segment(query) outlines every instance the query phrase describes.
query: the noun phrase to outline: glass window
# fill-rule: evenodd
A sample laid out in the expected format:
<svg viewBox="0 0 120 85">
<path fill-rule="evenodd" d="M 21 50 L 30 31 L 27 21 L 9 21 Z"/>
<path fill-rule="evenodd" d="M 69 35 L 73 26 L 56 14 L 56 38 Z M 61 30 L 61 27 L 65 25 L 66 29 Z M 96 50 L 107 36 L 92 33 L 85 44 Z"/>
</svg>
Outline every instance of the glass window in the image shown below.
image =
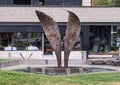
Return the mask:
<svg viewBox="0 0 120 85">
<path fill-rule="evenodd" d="M 71 5 L 76 6 L 82 6 L 82 0 L 45 0 L 45 5 L 60 5 L 67 6 Z"/>
<path fill-rule="evenodd" d="M 0 50 L 30 50 L 26 48 L 29 47 L 31 44 L 33 48 L 34 47 L 33 51 L 34 50 L 42 50 L 42 33 L 32 32 L 29 33 L 25 32 L 21 32 L 23 33 L 19 32 L 13 33 L 11 32 L 6 33 L 8 32 L 4 33 L 0 33 Z"/>
<path fill-rule="evenodd" d="M 63 5 L 63 0 L 45 0 L 45 5 Z"/>
<path fill-rule="evenodd" d="M 13 0 L 13 4 L 16 5 L 31 5 L 31 0 Z"/>
<path fill-rule="evenodd" d="M 19 33 L 13 33 L 13 36 L 12 41 L 13 45 L 18 49 L 16 50 L 25 50 L 25 48 L 27 45 L 27 33 L 25 32 L 26 33 L 21 33 L 17 32 Z"/>
<path fill-rule="evenodd" d="M 89 40 L 90 42 L 90 52 L 96 53 L 97 52 L 102 52 L 100 53 L 108 52 L 110 49 L 110 26 L 90 26 Z"/>
<path fill-rule="evenodd" d="M 38 2 L 39 5 L 44 5 L 44 0 L 39 0 L 39 4 Z"/>
<path fill-rule="evenodd" d="M 53 51 L 52 47 L 50 43 L 44 34 L 45 38 L 44 36 L 44 54 L 47 55 L 51 55 Z"/>
<path fill-rule="evenodd" d="M 42 39 L 42 34 L 40 33 L 30 33 L 32 32 L 28 33 L 24 32 L 26 33 L 14 33 L 12 43 L 13 41 L 14 46 L 16 46 L 18 50 L 30 50 L 27 48 L 30 44 L 31 45 L 38 48 L 40 51 L 42 48 L 41 43 L 42 43 L 41 39 L 42 41 L 41 37 Z"/>
<path fill-rule="evenodd" d="M 6 5 L 5 0 L 0 0 L 0 5 Z"/>
<path fill-rule="evenodd" d="M 117 50 L 119 46 L 120 48 L 120 26 L 113 26 L 113 28 L 111 30 L 111 42 L 112 50 L 116 50 L 115 49 Z"/>
<path fill-rule="evenodd" d="M 54 5 L 59 6 L 70 6 L 68 5 L 73 6 L 82 6 L 82 0 L 1 0 L 0 3 L 0 5 L 9 5 L 7 4 L 12 5 L 32 5 L 30 4 L 37 5 L 53 5 L 56 6 Z"/>
<path fill-rule="evenodd" d="M 82 0 L 64 0 L 64 5 L 72 5 L 75 6 L 73 5 L 78 6 L 76 5 L 82 6 Z"/>
<path fill-rule="evenodd" d="M 0 50 L 4 50 L 5 47 L 12 42 L 12 33 L 0 33 Z"/>
<path fill-rule="evenodd" d="M 79 37 L 76 42 L 73 48 L 74 51 L 80 51 L 81 44 L 80 43 L 80 37 Z"/>
<path fill-rule="evenodd" d="M 61 46 L 62 52 L 64 49 L 64 40 L 66 28 L 66 25 L 59 25 L 61 38 Z"/>
<path fill-rule="evenodd" d="M 42 50 L 42 33 L 28 33 L 28 44 L 31 43 L 32 43 L 32 45 L 37 47 L 38 49 Z"/>
</svg>

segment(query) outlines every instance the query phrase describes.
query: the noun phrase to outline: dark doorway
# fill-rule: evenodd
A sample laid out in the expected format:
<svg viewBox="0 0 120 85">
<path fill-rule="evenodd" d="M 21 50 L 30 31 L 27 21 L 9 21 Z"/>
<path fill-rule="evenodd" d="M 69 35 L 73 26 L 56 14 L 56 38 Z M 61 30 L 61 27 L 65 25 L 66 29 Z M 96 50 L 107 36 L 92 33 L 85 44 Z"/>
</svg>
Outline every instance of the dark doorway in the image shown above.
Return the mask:
<svg viewBox="0 0 120 85">
<path fill-rule="evenodd" d="M 13 4 L 18 5 L 31 5 L 31 0 L 13 0 Z"/>
</svg>

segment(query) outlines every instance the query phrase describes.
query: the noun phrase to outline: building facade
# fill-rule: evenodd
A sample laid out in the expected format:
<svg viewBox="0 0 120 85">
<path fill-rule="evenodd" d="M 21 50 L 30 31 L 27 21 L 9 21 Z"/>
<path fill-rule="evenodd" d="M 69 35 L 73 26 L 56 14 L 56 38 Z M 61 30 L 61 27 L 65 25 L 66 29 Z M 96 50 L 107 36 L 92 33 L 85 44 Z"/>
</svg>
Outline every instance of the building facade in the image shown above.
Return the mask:
<svg viewBox="0 0 120 85">
<path fill-rule="evenodd" d="M 44 55 L 52 54 L 52 49 L 50 44 L 45 35 L 42 27 L 35 13 L 35 10 L 43 11 L 44 12 L 54 18 L 54 19 L 58 24 L 61 34 L 62 42 L 61 40 L 62 47 L 64 50 L 63 46 L 64 42 L 63 41 L 65 34 L 66 27 L 68 19 L 68 14 L 66 10 L 69 10 L 74 12 L 79 18 L 81 22 L 81 31 L 79 39 L 77 40 L 73 49 L 75 51 L 84 50 L 89 52 L 90 53 L 107 53 L 111 51 L 116 49 L 117 51 L 120 44 L 120 8 L 118 7 L 91 7 L 91 0 L 1 0 L 0 3 L 0 51 L 4 50 L 4 46 L 5 48 L 9 42 L 10 43 L 16 47 L 17 47 L 17 50 L 22 51 L 24 51 L 27 45 L 32 42 L 34 46 L 37 46 L 40 50 L 44 52 Z M 88 7 L 83 7 L 83 6 L 87 6 Z"/>
</svg>

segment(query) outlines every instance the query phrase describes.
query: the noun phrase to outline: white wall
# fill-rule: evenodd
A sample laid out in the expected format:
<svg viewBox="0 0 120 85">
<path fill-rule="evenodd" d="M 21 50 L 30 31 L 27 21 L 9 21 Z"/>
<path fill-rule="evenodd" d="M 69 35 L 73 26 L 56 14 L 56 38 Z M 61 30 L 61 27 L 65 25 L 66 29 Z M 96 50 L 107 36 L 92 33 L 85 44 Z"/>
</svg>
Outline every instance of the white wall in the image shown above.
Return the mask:
<svg viewBox="0 0 120 85">
<path fill-rule="evenodd" d="M 82 6 L 91 6 L 91 0 L 82 0 Z"/>
<path fill-rule="evenodd" d="M 22 59 L 20 60 L 27 59 L 56 59 L 55 51 L 54 53 L 53 51 L 53 55 L 43 55 L 43 51 L 0 51 L 0 59 Z M 87 56 L 85 55 L 83 55 L 83 51 L 71 51 L 69 59 L 82 59 L 83 56 Z M 64 52 L 62 52 L 62 59 L 64 59 Z"/>
<path fill-rule="evenodd" d="M 43 52 L 41 51 L 0 51 L 0 59 L 42 59 L 43 57 Z"/>
<path fill-rule="evenodd" d="M 86 51 L 71 51 L 70 54 L 69 59 L 82 59 L 83 56 L 87 56 L 82 54 Z M 54 51 L 53 54 L 53 59 L 56 59 L 56 55 Z M 61 54 L 63 60 L 64 58 L 64 52 L 62 50 L 62 56 Z"/>
</svg>

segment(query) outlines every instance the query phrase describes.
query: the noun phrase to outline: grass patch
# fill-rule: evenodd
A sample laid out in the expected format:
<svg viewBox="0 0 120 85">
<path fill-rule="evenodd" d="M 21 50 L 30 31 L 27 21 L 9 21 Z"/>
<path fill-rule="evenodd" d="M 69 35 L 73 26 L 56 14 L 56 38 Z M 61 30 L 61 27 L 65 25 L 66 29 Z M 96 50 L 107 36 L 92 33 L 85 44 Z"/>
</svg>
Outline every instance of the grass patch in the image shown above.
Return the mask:
<svg viewBox="0 0 120 85">
<path fill-rule="evenodd" d="M 2 71 L 1 69 L 0 74 L 0 85 L 120 85 L 120 73 L 105 73 L 93 74 L 89 74 L 69 76 L 49 76 L 37 74 L 29 73 L 20 72 L 10 71 Z"/>
<path fill-rule="evenodd" d="M 0 62 L 10 61 L 10 59 L 0 59 Z"/>
</svg>

